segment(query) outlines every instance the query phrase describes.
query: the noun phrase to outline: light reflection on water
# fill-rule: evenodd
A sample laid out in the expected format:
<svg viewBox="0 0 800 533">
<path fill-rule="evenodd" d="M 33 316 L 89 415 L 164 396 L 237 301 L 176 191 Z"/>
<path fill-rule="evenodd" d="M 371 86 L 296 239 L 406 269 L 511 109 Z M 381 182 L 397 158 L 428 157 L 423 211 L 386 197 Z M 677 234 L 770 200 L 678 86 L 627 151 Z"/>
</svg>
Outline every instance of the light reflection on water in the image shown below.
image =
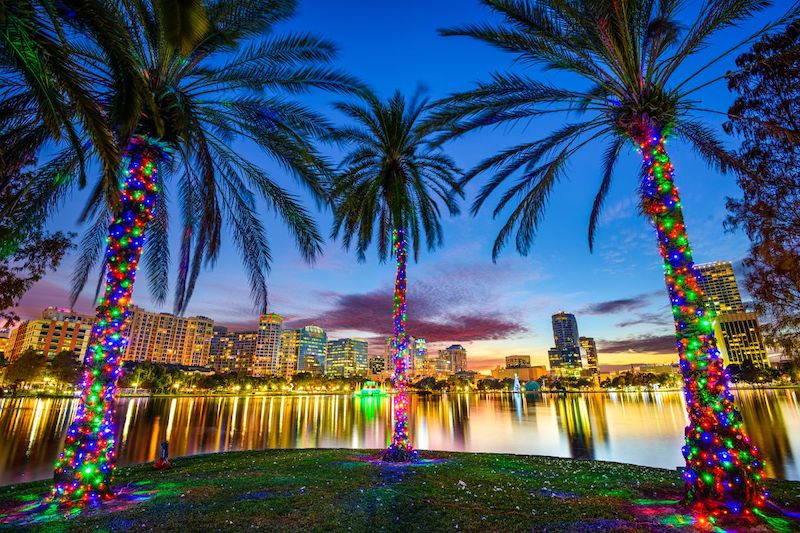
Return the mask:
<svg viewBox="0 0 800 533">
<path fill-rule="evenodd" d="M 680 465 L 685 415 L 681 393 L 666 392 L 658 393 L 622 393 L 557 396 L 534 394 L 455 394 L 411 397 L 410 433 L 417 448 L 460 451 L 493 452 L 546 455 L 616 461 L 670 468 Z M 338 447 L 353 448 L 381 448 L 387 444 L 391 413 L 389 398 L 310 395 L 306 396 L 159 398 L 122 398 L 116 409 L 120 464 L 140 463 L 155 460 L 161 440 L 168 439 L 172 456 L 245 449 Z M 0 485 L 48 477 L 78 402 L 74 399 L 0 399 Z M 774 390 L 770 391 L 741 391 L 736 394 L 748 431 L 763 453 L 770 476 L 800 481 L 800 467 L 794 458 L 800 453 L 800 390 Z"/>
</svg>

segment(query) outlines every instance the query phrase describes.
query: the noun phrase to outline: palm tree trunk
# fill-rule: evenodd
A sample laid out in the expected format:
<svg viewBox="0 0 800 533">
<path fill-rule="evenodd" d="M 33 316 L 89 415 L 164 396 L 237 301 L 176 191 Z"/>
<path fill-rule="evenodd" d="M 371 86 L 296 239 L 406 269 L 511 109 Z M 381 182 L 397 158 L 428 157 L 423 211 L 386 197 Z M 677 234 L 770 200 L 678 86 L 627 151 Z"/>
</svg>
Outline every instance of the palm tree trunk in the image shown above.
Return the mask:
<svg viewBox="0 0 800 533">
<path fill-rule="evenodd" d="M 663 259 L 666 284 L 675 321 L 677 345 L 685 391 L 689 423 L 685 431 L 686 443 L 683 449 L 686 465 L 684 476 L 686 491 L 685 502 L 715 515 L 753 513 L 755 507 L 763 507 L 765 503 L 764 468 L 757 451 L 744 430 L 741 415 L 735 407 L 733 397 L 729 390 L 729 379 L 715 341 L 712 323 L 715 314 L 706 308 L 705 298 L 698 282 L 699 276 L 694 266 L 686 232 L 678 191 L 673 182 L 673 168 L 664 146 L 665 134 L 657 131 L 639 139 L 645 173 L 642 185 L 642 206 L 656 228 L 660 251 Z"/>
<path fill-rule="evenodd" d="M 408 412 L 409 402 L 407 393 L 408 383 L 408 337 L 405 330 L 406 318 L 406 279 L 407 245 L 404 228 L 393 229 L 393 244 L 396 260 L 396 278 L 394 294 L 393 319 L 393 338 L 391 345 L 395 368 L 392 379 L 395 392 L 393 399 L 393 418 L 394 422 L 392 440 L 383 457 L 385 461 L 400 462 L 414 460 L 415 453 L 409 441 L 408 432 Z"/>
<path fill-rule="evenodd" d="M 127 148 L 123 162 L 124 174 L 120 180 L 120 201 L 119 210 L 109 227 L 108 244 L 105 257 L 107 266 L 105 290 L 96 310 L 97 321 L 92 330 L 84 363 L 81 395 L 76 416 L 68 431 L 64 449 L 56 463 L 54 474 L 54 497 L 66 501 L 84 501 L 89 502 L 110 498 L 112 494 L 110 484 L 116 460 L 114 413 L 114 401 L 117 383 L 122 371 L 122 357 L 127 341 L 130 299 L 143 244 L 146 225 L 152 218 L 157 195 L 156 164 L 164 153 L 157 144 L 143 137 L 134 137 Z"/>
</svg>

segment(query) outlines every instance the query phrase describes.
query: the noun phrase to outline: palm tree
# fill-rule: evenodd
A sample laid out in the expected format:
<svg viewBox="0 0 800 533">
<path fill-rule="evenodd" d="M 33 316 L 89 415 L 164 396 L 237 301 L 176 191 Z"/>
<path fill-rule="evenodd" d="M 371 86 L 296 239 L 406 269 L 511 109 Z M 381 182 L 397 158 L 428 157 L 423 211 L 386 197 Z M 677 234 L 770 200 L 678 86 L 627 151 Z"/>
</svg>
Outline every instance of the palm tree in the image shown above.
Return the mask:
<svg viewBox="0 0 800 533">
<path fill-rule="evenodd" d="M 119 139 L 124 149 L 121 175 L 117 181 L 99 180 L 81 217 L 95 220 L 84 238 L 75 277 L 74 296 L 79 293 L 104 246 L 105 287 L 97 308 L 97 325 L 93 328 L 86 355 L 80 403 L 54 471 L 55 494 L 59 499 L 91 501 L 111 496 L 110 482 L 115 458 L 113 401 L 127 335 L 132 291 L 141 256 L 157 301 L 166 299 L 169 259 L 166 183 L 173 181 L 183 223 L 175 297 L 175 312 L 185 311 L 203 264 L 213 264 L 220 254 L 222 224 L 227 223 L 240 250 L 257 307 L 265 310 L 267 294 L 266 274 L 272 259 L 264 227 L 256 211 L 256 199 L 260 197 L 286 224 L 303 256 L 310 261 L 319 253 L 322 240 L 311 217 L 295 196 L 284 190 L 271 176 L 245 157 L 231 143 L 246 142 L 260 149 L 303 183 L 316 197 L 325 198 L 329 170 L 313 143 L 331 130 L 326 120 L 284 95 L 318 89 L 348 92 L 359 86 L 352 78 L 329 68 L 336 49 L 329 42 L 306 34 L 272 35 L 273 26 L 293 15 L 296 1 L 232 0 L 205 4 L 209 30 L 185 56 L 163 36 L 162 12 L 147 1 L 121 4 L 128 44 L 147 82 L 147 98 L 151 103 L 128 136 Z M 80 52 L 92 69 L 92 79 L 101 100 L 112 106 L 108 113 L 114 117 L 114 75 L 96 49 L 86 45 Z M 67 185 L 76 179 L 77 155 L 68 151 L 56 156 L 49 170 Z"/>
<path fill-rule="evenodd" d="M 431 148 L 430 143 L 434 130 L 424 123 L 430 107 L 418 94 L 409 101 L 398 91 L 385 103 L 372 94 L 367 94 L 361 103 L 340 103 L 335 107 L 353 121 L 354 125 L 338 129 L 333 138 L 350 146 L 335 180 L 332 195 L 335 205 L 334 239 L 342 232 L 345 247 L 355 246 L 359 260 L 364 261 L 366 251 L 375 237 L 379 259 L 384 262 L 389 255 L 390 235 L 392 252 L 396 260 L 396 273 L 393 312 L 393 337 L 391 343 L 394 365 L 392 382 L 396 390 L 393 400 L 394 423 L 392 441 L 383 456 L 385 461 L 400 462 L 413 460 L 415 456 L 408 434 L 408 382 L 409 339 L 406 333 L 406 270 L 409 238 L 417 260 L 421 242 L 431 251 L 442 244 L 442 236 L 440 204 L 452 215 L 460 212 L 454 196 L 460 195 L 458 181 L 462 174 L 450 157 Z"/>
<path fill-rule="evenodd" d="M 570 84 L 554 85 L 521 74 L 499 73 L 470 91 L 451 96 L 443 102 L 435 122 L 449 125 L 449 132 L 439 140 L 459 136 L 471 130 L 568 113 L 582 117 L 543 138 L 511 147 L 483 161 L 465 175 L 465 182 L 485 173 L 494 174 L 480 191 L 471 209 L 475 215 L 494 192 L 515 173 L 520 177 L 504 191 L 493 212 L 496 217 L 508 207 L 511 211 L 495 242 L 492 256 L 496 258 L 515 230 L 516 250 L 524 255 L 529 252 L 548 197 L 574 154 L 600 140 L 608 142 L 598 162 L 600 183 L 589 221 L 589 245 L 591 249 L 598 218 L 621 151 L 632 142 L 642 155 L 641 206 L 656 228 L 675 325 L 678 351 L 686 391 L 689 420 L 684 448 L 686 501 L 716 514 L 749 514 L 765 504 L 763 464 L 743 428 L 740 414 L 735 408 L 712 329 L 713 313 L 708 310 L 693 263 L 672 165 L 664 143 L 669 136 L 688 143 L 709 165 L 720 170 L 744 170 L 697 114 L 710 112 L 692 95 L 721 78 L 701 79 L 708 67 L 798 12 L 796 2 L 789 13 L 708 60 L 696 59 L 696 72 L 686 62 L 703 50 L 720 30 L 737 26 L 770 4 L 761 0 L 718 0 L 702 3 L 693 22 L 686 28 L 679 21 L 687 4 L 670 0 L 481 0 L 503 20 L 496 24 L 485 23 L 444 30 L 444 35 L 472 37 L 515 54 L 521 62 L 573 75 Z"/>
</svg>

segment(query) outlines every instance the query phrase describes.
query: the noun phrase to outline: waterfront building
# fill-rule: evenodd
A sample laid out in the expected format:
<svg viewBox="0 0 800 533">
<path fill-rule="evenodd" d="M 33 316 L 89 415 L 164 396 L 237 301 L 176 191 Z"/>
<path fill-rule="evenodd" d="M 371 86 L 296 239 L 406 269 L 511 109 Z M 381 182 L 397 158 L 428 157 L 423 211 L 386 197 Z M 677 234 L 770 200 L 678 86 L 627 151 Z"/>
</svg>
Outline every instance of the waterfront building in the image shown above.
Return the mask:
<svg viewBox="0 0 800 533">
<path fill-rule="evenodd" d="M 298 365 L 300 341 L 300 330 L 292 329 L 287 329 L 281 331 L 280 352 L 277 375 L 288 380 L 298 371 Z"/>
<path fill-rule="evenodd" d="M 208 364 L 212 340 L 214 336 L 212 319 L 200 316 L 190 317 L 181 317 L 166 313 L 149 312 L 137 306 L 131 306 L 131 311 L 128 344 L 123 355 L 123 360 L 192 366 L 204 366 Z"/>
<path fill-rule="evenodd" d="M 232 343 L 230 335 L 228 333 L 228 328 L 223 326 L 213 326 L 212 331 L 212 336 L 209 351 L 208 366 L 216 372 L 221 373 L 230 372 L 231 364 L 231 347 Z"/>
<path fill-rule="evenodd" d="M 599 374 L 597 349 L 595 340 L 591 337 L 579 337 L 579 343 L 586 356 L 586 366 L 589 374 L 594 376 Z"/>
<path fill-rule="evenodd" d="M 229 332 L 223 327 L 215 327 L 209 355 L 208 366 L 218 373 L 248 373 L 255 353 L 258 335 L 257 331 Z"/>
<path fill-rule="evenodd" d="M 718 348 L 726 364 L 740 365 L 748 361 L 757 367 L 769 367 L 769 361 L 757 315 L 751 312 L 746 312 L 741 297 L 731 262 L 720 261 L 695 265 L 700 274 L 699 284 L 704 294 L 709 309 L 715 311 L 714 328 Z"/>
<path fill-rule="evenodd" d="M 325 369 L 327 354 L 327 336 L 325 332 L 321 327 L 313 325 L 309 325 L 299 329 L 297 368 L 297 372 L 309 372 L 315 375 L 320 375 L 324 373 Z"/>
<path fill-rule="evenodd" d="M 547 352 L 551 370 L 555 373 L 561 375 L 579 375 L 582 368 L 579 343 L 579 333 L 576 319 L 574 314 L 563 312 L 552 315 L 552 326 L 555 346 Z"/>
<path fill-rule="evenodd" d="M 527 368 L 531 366 L 531 355 L 511 355 L 511 356 L 505 356 L 506 368 Z"/>
<path fill-rule="evenodd" d="M 534 381 L 539 379 L 542 377 L 547 375 L 547 368 L 543 365 L 515 367 L 508 367 L 504 368 L 498 367 L 490 371 L 494 379 L 502 380 L 503 379 L 512 379 L 516 376 L 523 382 Z"/>
<path fill-rule="evenodd" d="M 325 370 L 326 375 L 330 375 L 342 377 L 347 377 L 359 375 L 366 375 L 368 370 L 368 342 L 362 339 L 345 338 L 328 342 Z"/>
<path fill-rule="evenodd" d="M 10 357 L 10 353 L 8 353 L 9 340 L 11 335 L 12 330 L 9 328 L 0 328 L 0 355 L 7 359 Z"/>
<path fill-rule="evenodd" d="M 716 319 L 716 328 L 723 342 L 718 342 L 718 347 L 722 353 L 724 359 L 727 363 L 740 365 L 746 362 L 751 362 L 754 366 L 765 368 L 770 366 L 766 349 L 756 313 L 750 312 L 739 312 L 735 313 L 721 313 Z"/>
<path fill-rule="evenodd" d="M 380 378 L 384 376 L 386 371 L 385 366 L 385 356 L 371 356 L 369 359 L 369 373 L 370 377 L 376 378 Z"/>
<path fill-rule="evenodd" d="M 50 359 L 60 352 L 67 351 L 74 353 L 75 357 L 82 360 L 87 350 L 92 327 L 95 320 L 93 316 L 78 314 L 69 309 L 49 307 L 43 311 L 39 319 L 24 321 L 15 329 L 11 333 L 6 341 L 5 356 L 10 362 L 16 360 L 22 352 L 28 349 L 33 349 Z"/>
<path fill-rule="evenodd" d="M 260 319 L 255 352 L 254 356 L 248 370 L 248 374 L 255 377 L 260 377 L 273 376 L 278 374 L 280 369 L 281 339 L 283 317 L 277 313 L 262 314 Z"/>
<path fill-rule="evenodd" d="M 732 265 L 728 260 L 694 265 L 700 275 L 698 281 L 705 297 L 707 308 L 715 311 L 718 315 L 724 313 L 735 313 L 744 312 L 744 308 Z"/>
<path fill-rule="evenodd" d="M 455 344 L 457 345 L 452 345 L 445 349 L 440 351 L 440 359 L 445 358 L 449 358 L 449 373 L 455 373 L 466 371 L 467 361 L 467 353 L 465 348 L 461 345 Z"/>
<path fill-rule="evenodd" d="M 412 337 L 410 344 L 412 351 L 411 364 L 412 375 L 421 375 L 424 371 L 425 362 L 428 352 L 426 339 L 422 338 L 416 338 Z"/>
</svg>

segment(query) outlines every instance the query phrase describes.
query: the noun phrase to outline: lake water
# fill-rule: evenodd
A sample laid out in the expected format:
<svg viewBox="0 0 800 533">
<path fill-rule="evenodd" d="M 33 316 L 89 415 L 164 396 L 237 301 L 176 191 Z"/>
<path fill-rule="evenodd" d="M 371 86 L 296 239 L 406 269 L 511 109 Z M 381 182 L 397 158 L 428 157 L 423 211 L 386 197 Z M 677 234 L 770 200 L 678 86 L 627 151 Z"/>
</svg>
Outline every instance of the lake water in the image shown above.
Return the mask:
<svg viewBox="0 0 800 533">
<path fill-rule="evenodd" d="M 675 392 L 645 393 L 577 394 L 562 397 L 546 394 L 462 394 L 411 396 L 410 424 L 413 443 L 420 449 L 528 454 L 597 459 L 671 468 L 684 464 L 680 453 L 686 417 L 681 393 Z M 273 448 L 382 448 L 387 442 L 391 416 L 389 397 L 358 397 L 323 395 L 300 396 L 240 397 L 122 398 L 115 413 L 118 421 L 119 464 L 150 462 L 157 457 L 161 440 L 169 440 L 171 456 L 238 450 Z M 69 399 L 0 398 L 0 485 L 49 477 L 78 401 Z M 766 459 L 768 476 L 800 481 L 800 390 L 739 391 L 735 394 L 749 432 Z"/>
</svg>

